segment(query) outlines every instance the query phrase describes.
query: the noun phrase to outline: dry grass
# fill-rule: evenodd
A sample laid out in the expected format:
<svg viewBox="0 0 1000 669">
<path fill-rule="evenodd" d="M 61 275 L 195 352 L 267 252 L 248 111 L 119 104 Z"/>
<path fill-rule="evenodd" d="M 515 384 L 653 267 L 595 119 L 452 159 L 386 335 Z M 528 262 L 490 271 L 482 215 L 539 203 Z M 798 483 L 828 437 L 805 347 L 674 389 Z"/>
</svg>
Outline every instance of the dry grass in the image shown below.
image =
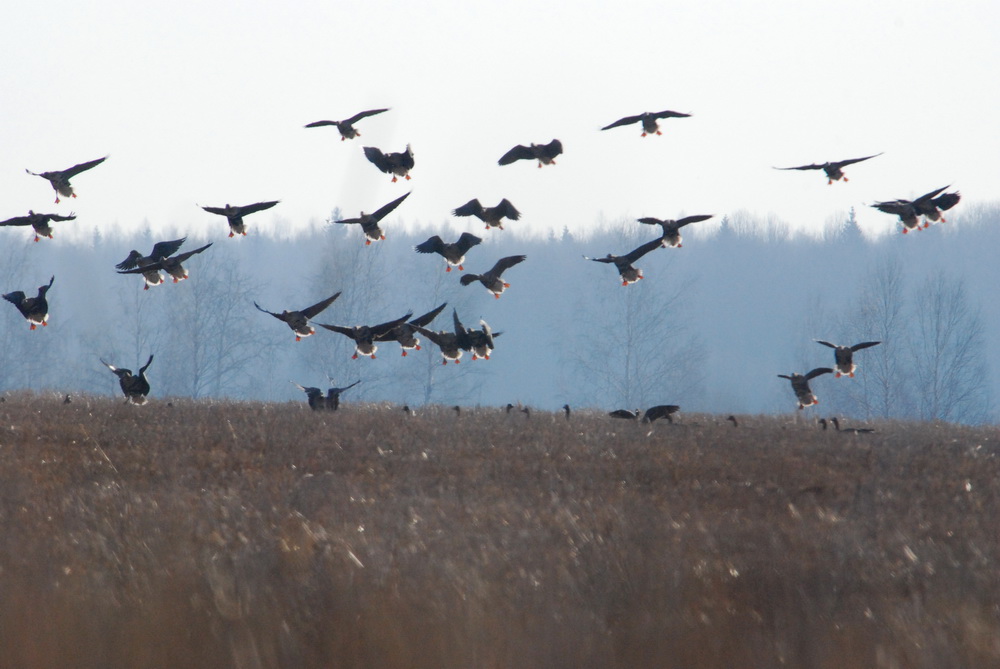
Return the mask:
<svg viewBox="0 0 1000 669">
<path fill-rule="evenodd" d="M 106 398 L 57 399 L 21 394 L 0 405 L 0 638 L 4 667 L 342 667 L 346 668 L 817 667 L 1000 667 L 999 433 L 995 428 L 883 423 L 875 435 L 849 436 L 768 418 L 748 418 L 740 429 L 709 416 L 684 416 L 686 424 L 643 426 L 580 412 L 568 423 L 559 414 L 430 409 L 413 418 L 391 408 L 348 406 L 334 414 L 313 413 L 302 404 L 154 402 L 137 408 Z"/>
</svg>

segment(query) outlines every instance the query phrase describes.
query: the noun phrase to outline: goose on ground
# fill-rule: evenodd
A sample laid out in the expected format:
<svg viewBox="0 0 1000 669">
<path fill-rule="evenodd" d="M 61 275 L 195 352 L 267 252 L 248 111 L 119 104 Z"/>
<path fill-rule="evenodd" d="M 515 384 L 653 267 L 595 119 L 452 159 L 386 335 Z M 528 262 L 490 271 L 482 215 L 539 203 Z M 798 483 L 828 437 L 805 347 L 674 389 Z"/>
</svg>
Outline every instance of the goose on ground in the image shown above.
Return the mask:
<svg viewBox="0 0 1000 669">
<path fill-rule="evenodd" d="M 452 211 L 453 215 L 462 217 L 467 216 L 475 216 L 485 223 L 487 231 L 493 227 L 503 229 L 503 217 L 516 222 L 522 214 L 504 197 L 496 206 L 484 208 L 478 199 L 473 199 Z"/>
<path fill-rule="evenodd" d="M 823 374 L 832 373 L 834 369 L 828 368 L 816 368 L 805 374 L 794 373 L 790 375 L 780 374 L 776 376 L 790 380 L 792 389 L 795 394 L 798 401 L 798 407 L 800 410 L 804 408 L 818 403 L 818 399 L 809 387 L 809 381 L 814 378 Z"/>
<path fill-rule="evenodd" d="M 643 274 L 641 269 L 634 267 L 633 263 L 643 256 L 652 251 L 663 246 L 662 240 L 658 238 L 643 244 L 625 255 L 617 256 L 610 254 L 603 258 L 598 258 L 583 256 L 585 259 L 603 263 L 614 264 L 621 277 L 623 287 L 633 283 L 643 278 Z"/>
<path fill-rule="evenodd" d="M 42 214 L 36 213 L 30 209 L 27 215 L 15 217 L 0 222 L 0 226 L 31 226 L 35 233 L 34 242 L 38 242 L 41 237 L 47 237 L 51 239 L 53 231 L 49 224 L 54 221 L 64 221 L 75 220 L 76 217 L 74 213 L 64 216 L 56 214 Z"/>
<path fill-rule="evenodd" d="M 365 235 L 365 244 L 369 245 L 374 241 L 385 240 L 385 234 L 379 226 L 379 222 L 401 204 L 410 194 L 411 194 L 409 192 L 385 205 L 369 215 L 362 211 L 359 217 L 354 218 L 337 220 L 336 223 L 341 224 L 360 224 Z"/>
<path fill-rule="evenodd" d="M 651 423 L 661 418 L 666 419 L 669 423 L 673 423 L 672 415 L 680 410 L 679 405 L 657 405 L 646 410 L 641 420 L 642 423 Z"/>
<path fill-rule="evenodd" d="M 42 177 L 48 180 L 57 194 L 55 201 L 58 205 L 60 201 L 59 195 L 66 197 L 77 197 L 70 182 L 70 179 L 82 172 L 90 169 L 100 164 L 106 160 L 107 156 L 98 159 L 76 165 L 67 169 L 58 171 L 49 171 L 41 173 L 36 173 L 26 169 L 29 174 Z"/>
<path fill-rule="evenodd" d="M 679 232 L 680 228 L 692 223 L 698 222 L 710 219 L 714 215 L 694 215 L 675 220 L 662 220 L 651 217 L 638 218 L 638 222 L 650 225 L 659 225 L 662 230 L 661 245 L 664 247 L 673 247 L 680 248 L 682 245 L 682 238 Z"/>
<path fill-rule="evenodd" d="M 841 180 L 845 182 L 849 181 L 842 169 L 843 167 L 882 155 L 881 153 L 859 158 L 827 162 L 820 164 L 814 164 L 783 168 L 777 167 L 774 169 L 785 170 L 823 170 L 828 178 L 828 186 L 835 181 Z"/>
<path fill-rule="evenodd" d="M 452 267 L 456 266 L 459 270 L 464 270 L 463 263 L 467 252 L 474 246 L 481 243 L 483 239 L 464 231 L 456 242 L 446 243 L 437 234 L 414 247 L 417 252 L 422 254 L 437 253 L 447 261 L 446 272 L 452 271 Z"/>
<path fill-rule="evenodd" d="M 145 280 L 144 291 L 151 284 L 156 285 L 161 282 L 158 272 L 161 270 L 165 271 L 172 277 L 173 283 L 177 283 L 188 278 L 188 270 L 181 264 L 194 255 L 202 252 L 213 244 L 209 243 L 199 248 L 180 254 L 163 258 L 157 261 L 146 264 L 142 266 L 127 270 L 119 270 L 118 274 L 142 274 Z"/>
<path fill-rule="evenodd" d="M 460 283 L 465 286 L 478 281 L 498 299 L 505 289 L 511 286 L 502 280 L 502 274 L 508 269 L 518 264 L 526 259 L 526 255 L 516 255 L 501 258 L 491 269 L 482 274 L 464 274 L 460 279 Z"/>
<path fill-rule="evenodd" d="M 237 206 L 227 204 L 223 207 L 200 206 L 206 212 L 226 217 L 230 229 L 229 236 L 231 238 L 237 235 L 246 236 L 246 231 L 243 218 L 249 215 L 273 207 L 281 201 L 266 201 L 247 205 Z"/>
<path fill-rule="evenodd" d="M 340 296 L 342 292 L 338 292 L 333 295 L 311 306 L 301 310 L 285 310 L 280 313 L 271 312 L 261 307 L 254 300 L 254 306 L 260 311 L 271 315 L 275 318 L 284 322 L 292 329 L 296 336 L 295 340 L 298 341 L 315 333 L 315 329 L 308 323 L 309 319 L 313 318 L 324 310 Z"/>
<path fill-rule="evenodd" d="M 837 432 L 852 434 L 870 434 L 877 431 L 873 428 L 841 428 L 839 421 L 837 417 L 831 417 L 829 420 L 833 425 Z"/>
<path fill-rule="evenodd" d="M 649 134 L 663 135 L 659 128 L 658 120 L 669 118 L 686 118 L 691 116 L 690 114 L 677 112 L 669 110 L 664 111 L 652 113 L 648 112 L 637 115 L 624 117 L 608 125 L 601 128 L 602 131 L 617 127 L 638 123 L 642 124 L 643 131 L 641 136 L 645 137 Z"/>
<path fill-rule="evenodd" d="M 823 340 L 813 340 L 820 344 L 834 349 L 835 359 L 835 377 L 839 379 L 843 374 L 853 378 L 856 366 L 853 362 L 853 353 L 860 350 L 878 345 L 880 341 L 863 342 L 852 346 L 837 345 Z"/>
<path fill-rule="evenodd" d="M 531 143 L 530 146 L 518 145 L 514 147 L 507 152 L 499 159 L 498 164 L 502 166 L 511 164 L 519 160 L 538 160 L 538 166 L 540 169 L 544 165 L 555 164 L 555 158 L 563 152 L 563 145 L 558 139 L 554 139 L 547 144 L 537 144 Z"/>
<path fill-rule="evenodd" d="M 415 165 L 413 153 L 409 144 L 407 144 L 405 151 L 397 153 L 384 153 L 376 147 L 364 147 L 363 151 L 368 160 L 384 173 L 393 175 L 391 182 L 396 183 L 400 176 L 407 180 L 411 179 L 409 172 Z"/>
<path fill-rule="evenodd" d="M 356 114 L 347 119 L 338 121 L 324 120 L 313 122 L 306 125 L 305 128 L 310 128 L 328 126 L 335 126 L 341 135 L 341 141 L 357 138 L 361 134 L 355 129 L 353 125 L 362 119 L 388 111 L 390 108 L 382 108 L 363 111 Z"/>
<path fill-rule="evenodd" d="M 637 420 L 641 414 L 641 410 L 637 408 L 634 411 L 625 409 L 619 409 L 609 412 L 609 416 L 615 418 L 633 420 Z"/>
<path fill-rule="evenodd" d="M 137 376 L 129 369 L 117 367 L 101 359 L 102 363 L 118 377 L 120 387 L 126 399 L 126 403 L 130 402 L 137 405 L 143 405 L 150 390 L 150 385 L 145 374 L 153 359 L 152 353 L 146 364 L 141 367 Z"/>
<path fill-rule="evenodd" d="M 375 338 L 376 341 L 397 341 L 403 350 L 401 354 L 404 358 L 409 350 L 421 350 L 419 340 L 415 335 L 418 326 L 425 327 L 430 324 L 445 307 L 447 303 L 444 303 L 431 311 L 409 321 L 400 324 L 388 332 Z"/>
<path fill-rule="evenodd" d="M 4 299 L 12 303 L 19 311 L 29 324 L 31 330 L 35 330 L 38 325 L 46 326 L 48 317 L 48 306 L 46 296 L 54 281 L 54 274 L 48 284 L 38 287 L 37 297 L 27 297 L 23 291 L 16 291 L 2 295 Z"/>
<path fill-rule="evenodd" d="M 158 242 L 154 245 L 150 254 L 146 256 L 136 250 L 131 250 L 126 259 L 116 265 L 116 269 L 123 271 L 138 269 L 142 270 L 174 254 L 182 246 L 187 237 L 175 240 Z M 145 281 L 144 290 L 148 290 L 150 286 L 160 285 L 163 281 L 158 269 L 152 269 L 146 272 L 142 272 Z"/>
<path fill-rule="evenodd" d="M 562 409 L 565 415 L 566 421 L 570 420 L 571 416 L 571 409 L 569 405 L 567 404 L 562 405 Z"/>
<path fill-rule="evenodd" d="M 402 317 L 388 322 L 372 326 L 363 325 L 357 326 L 343 326 L 320 323 L 316 324 L 326 329 L 347 336 L 355 342 L 355 350 L 351 359 L 356 359 L 361 355 L 374 359 L 378 347 L 376 343 L 380 337 L 387 335 L 398 326 L 404 323 L 411 317 L 413 313 L 408 313 Z"/>
</svg>

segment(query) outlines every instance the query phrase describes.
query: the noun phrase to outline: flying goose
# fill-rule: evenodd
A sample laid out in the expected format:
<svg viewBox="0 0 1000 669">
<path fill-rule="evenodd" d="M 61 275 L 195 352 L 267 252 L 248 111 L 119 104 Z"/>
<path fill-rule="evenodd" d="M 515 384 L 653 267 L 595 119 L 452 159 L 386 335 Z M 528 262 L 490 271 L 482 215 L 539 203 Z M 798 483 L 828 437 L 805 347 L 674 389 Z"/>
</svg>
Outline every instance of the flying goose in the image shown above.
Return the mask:
<svg viewBox="0 0 1000 669">
<path fill-rule="evenodd" d="M 271 208 L 281 201 L 267 201 L 247 205 L 237 206 L 231 205 L 227 203 L 224 207 L 217 207 L 201 206 L 202 209 L 210 213 L 226 217 L 230 229 L 229 236 L 231 238 L 238 234 L 246 237 L 245 224 L 243 218 L 251 214 Z"/>
<path fill-rule="evenodd" d="M 672 414 L 678 412 L 681 408 L 677 405 L 657 405 L 646 410 L 641 420 L 642 423 L 651 423 L 661 418 L 665 418 L 669 423 L 673 423 Z"/>
<path fill-rule="evenodd" d="M 360 134 L 352 125 L 364 118 L 380 114 L 389 110 L 389 108 L 375 109 L 360 112 L 349 118 L 341 121 L 323 120 L 310 123 L 305 126 L 305 128 L 310 128 L 335 125 L 341 136 L 341 141 L 357 138 Z"/>
<path fill-rule="evenodd" d="M 49 283 L 38 288 L 37 297 L 27 297 L 23 291 L 16 291 L 2 295 L 4 299 L 12 303 L 20 312 L 30 325 L 30 330 L 35 330 L 38 325 L 46 326 L 48 317 L 48 306 L 46 296 L 54 281 L 54 276 L 52 276 Z"/>
<path fill-rule="evenodd" d="M 414 247 L 417 252 L 422 254 L 437 253 L 447 261 L 446 272 L 452 272 L 452 266 L 456 266 L 460 270 L 464 270 L 463 263 L 466 254 L 470 248 L 481 243 L 483 239 L 464 231 L 455 243 L 445 243 L 439 236 L 435 235 Z"/>
<path fill-rule="evenodd" d="M 379 337 L 387 335 L 398 326 L 404 323 L 413 315 L 408 312 L 405 316 L 391 321 L 372 326 L 363 325 L 357 326 L 342 326 L 320 323 L 316 324 L 328 330 L 342 334 L 352 339 L 355 343 L 355 349 L 352 359 L 357 359 L 359 355 L 367 356 L 374 359 L 378 347 L 376 343 Z"/>
<path fill-rule="evenodd" d="M 790 375 L 780 374 L 776 376 L 790 380 L 793 391 L 797 398 L 800 410 L 811 405 L 818 404 L 818 399 L 812 392 L 809 387 L 809 381 L 814 378 L 823 374 L 832 373 L 834 369 L 828 368 L 816 368 L 804 375 L 796 373 Z"/>
<path fill-rule="evenodd" d="M 878 341 L 863 342 L 852 346 L 846 346 L 838 345 L 822 340 L 813 340 L 820 344 L 834 349 L 835 357 L 835 377 L 839 379 L 843 374 L 853 378 L 856 366 L 853 362 L 853 352 L 871 347 L 882 343 Z"/>
<path fill-rule="evenodd" d="M 814 164 L 792 167 L 781 168 L 777 167 L 773 169 L 786 170 L 823 170 L 828 178 L 828 186 L 835 181 L 841 180 L 845 182 L 849 181 L 842 169 L 843 167 L 882 155 L 881 153 L 864 157 L 844 160 L 827 162 L 820 164 Z"/>
<path fill-rule="evenodd" d="M 494 339 L 500 336 L 503 332 L 494 332 L 484 319 L 480 319 L 480 329 L 466 329 L 458 320 L 456 314 L 455 321 L 459 347 L 472 353 L 472 360 L 484 359 L 489 361 L 491 352 L 495 349 Z"/>
<path fill-rule="evenodd" d="M 60 201 L 59 195 L 66 197 L 77 197 L 70 183 L 70 179 L 82 172 L 90 169 L 100 164 L 106 160 L 108 156 L 79 164 L 64 170 L 58 171 L 51 171 L 40 173 L 36 173 L 26 169 L 27 173 L 47 179 L 57 194 L 55 201 L 58 205 Z"/>
<path fill-rule="evenodd" d="M 407 356 L 407 351 L 413 349 L 420 350 L 420 345 L 419 340 L 414 334 L 416 331 L 417 326 L 424 327 L 430 324 L 445 307 L 447 303 L 444 303 L 435 309 L 407 322 L 399 324 L 391 330 L 375 338 L 376 341 L 397 341 L 400 345 L 402 349 L 402 356 Z"/>
<path fill-rule="evenodd" d="M 664 247 L 673 247 L 680 248 L 682 245 L 682 238 L 679 232 L 680 228 L 692 223 L 698 222 L 710 219 L 714 215 L 694 215 L 675 220 L 666 219 L 666 221 L 651 217 L 646 217 L 637 219 L 641 223 L 651 225 L 659 225 L 662 229 L 661 245 Z"/>
<path fill-rule="evenodd" d="M 315 329 L 307 321 L 322 312 L 340 296 L 342 292 L 338 292 L 333 295 L 311 306 L 301 310 L 284 311 L 280 314 L 272 312 L 262 308 L 254 300 L 254 306 L 260 311 L 271 315 L 277 319 L 286 323 L 296 335 L 295 341 L 298 341 L 315 333 Z"/>
<path fill-rule="evenodd" d="M 905 235 L 909 230 L 928 228 L 930 224 L 926 219 L 922 227 L 918 218 L 922 215 L 931 220 L 937 220 L 941 217 L 940 212 L 952 208 L 960 199 L 960 193 L 948 193 L 940 194 L 948 188 L 947 186 L 932 191 L 923 195 L 912 201 L 903 199 L 876 203 L 870 206 L 883 212 L 898 216 L 903 227 L 902 231 Z"/>
<path fill-rule="evenodd" d="M 57 214 L 36 214 L 33 210 L 29 210 L 28 214 L 24 216 L 14 217 L 0 222 L 0 226 L 32 226 L 35 232 L 34 242 L 38 242 L 41 237 L 45 237 L 52 238 L 52 229 L 49 223 L 55 221 L 64 221 L 75 220 L 76 216 L 73 212 L 66 216 L 62 216 Z"/>
<path fill-rule="evenodd" d="M 460 278 L 460 282 L 464 287 L 476 281 L 481 282 L 498 300 L 503 291 L 511 285 L 503 281 L 501 277 L 503 272 L 526 259 L 526 255 L 518 255 L 504 257 L 497 261 L 495 265 L 489 270 L 483 274 L 465 274 Z"/>
<path fill-rule="evenodd" d="M 362 211 L 359 217 L 355 218 L 338 220 L 336 223 L 341 224 L 360 224 L 366 237 L 365 244 L 370 245 L 372 241 L 384 240 L 384 233 L 379 226 L 379 222 L 402 203 L 411 193 L 409 192 L 381 207 L 372 214 L 366 214 Z"/>
<path fill-rule="evenodd" d="M 613 128 L 641 122 L 643 130 L 641 137 L 645 137 L 649 134 L 663 135 L 659 128 L 658 120 L 669 118 L 682 118 L 689 117 L 692 115 L 668 110 L 663 111 L 654 113 L 647 112 L 637 115 L 624 117 L 606 126 L 601 128 L 601 131 Z"/>
<path fill-rule="evenodd" d="M 158 285 L 162 280 L 159 275 L 160 270 L 166 271 L 173 278 L 173 284 L 188 278 L 188 270 L 181 264 L 194 255 L 202 252 L 213 244 L 209 243 L 199 248 L 174 256 L 165 257 L 153 262 L 129 270 L 119 270 L 118 274 L 142 274 L 146 283 L 144 290 L 148 289 L 148 285 Z"/>
<path fill-rule="evenodd" d="M 539 161 L 537 166 L 540 168 L 544 165 L 555 164 L 555 158 L 563 152 L 563 147 L 561 143 L 558 139 L 554 139 L 547 144 L 537 144 L 531 143 L 530 146 L 518 145 L 514 147 L 507 152 L 499 159 L 498 164 L 502 166 L 507 165 L 523 159 L 530 160 L 534 159 Z"/>
<path fill-rule="evenodd" d="M 187 237 L 175 240 L 158 242 L 154 245 L 152 251 L 148 256 L 144 256 L 137 250 L 131 250 L 126 259 L 116 265 L 116 269 L 123 271 L 138 269 L 142 270 L 174 254 L 182 245 Z M 153 286 L 161 284 L 163 280 L 157 268 L 142 272 L 145 281 L 144 290 L 148 290 L 151 285 Z"/>
<path fill-rule="evenodd" d="M 520 217 L 520 212 L 505 197 L 496 206 L 484 208 L 478 199 L 474 199 L 453 210 L 452 214 L 456 216 L 475 216 L 485 223 L 487 230 L 493 227 L 497 227 L 502 230 L 503 226 L 502 219 L 507 218 L 516 222 Z"/>
<path fill-rule="evenodd" d="M 384 173 L 393 175 L 392 182 L 397 182 L 397 177 L 403 177 L 407 180 L 411 179 L 409 172 L 415 165 L 413 153 L 409 144 L 407 144 L 405 151 L 400 153 L 390 153 L 386 154 L 376 147 L 364 147 L 363 151 L 368 160 Z"/>
<path fill-rule="evenodd" d="M 339 398 L 341 393 L 359 384 L 361 381 L 359 380 L 345 387 L 332 387 L 328 388 L 325 398 L 320 388 L 312 387 L 304 387 L 294 382 L 290 381 L 295 386 L 306 393 L 308 400 L 308 404 L 312 410 L 316 411 L 325 410 L 336 411 L 339 407 Z"/>
<path fill-rule="evenodd" d="M 121 389 L 126 398 L 126 403 L 130 402 L 137 405 L 143 405 L 146 401 L 146 397 L 150 390 L 150 385 L 146 377 L 145 373 L 153 360 L 153 355 L 151 354 L 146 364 L 140 368 L 138 376 L 134 376 L 131 369 L 119 368 L 101 359 L 100 360 L 105 366 L 118 376 Z"/>
<path fill-rule="evenodd" d="M 413 326 L 416 331 L 422 334 L 439 347 L 442 357 L 442 364 L 446 365 L 450 359 L 458 364 L 463 354 L 463 338 L 465 330 L 457 315 L 457 311 L 453 309 L 454 332 L 428 330 L 423 326 Z"/>
<path fill-rule="evenodd" d="M 616 256 L 609 253 L 605 258 L 598 258 L 583 256 L 585 259 L 604 263 L 613 263 L 617 269 L 622 279 L 622 285 L 625 286 L 634 283 L 643 278 L 642 270 L 634 267 L 633 263 L 643 256 L 652 251 L 663 246 L 661 238 L 656 238 L 621 256 Z"/>
</svg>

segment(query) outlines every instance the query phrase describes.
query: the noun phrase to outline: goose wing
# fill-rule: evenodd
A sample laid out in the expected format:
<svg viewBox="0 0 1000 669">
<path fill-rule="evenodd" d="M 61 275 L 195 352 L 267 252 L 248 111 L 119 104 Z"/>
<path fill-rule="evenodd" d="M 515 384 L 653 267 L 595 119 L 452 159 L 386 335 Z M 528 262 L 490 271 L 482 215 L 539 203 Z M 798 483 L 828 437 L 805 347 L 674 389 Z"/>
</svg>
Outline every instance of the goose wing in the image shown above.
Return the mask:
<svg viewBox="0 0 1000 669">
<path fill-rule="evenodd" d="M 661 238 L 657 238 L 655 239 L 643 244 L 622 257 L 629 264 L 633 263 L 646 254 L 661 246 Z"/>
<path fill-rule="evenodd" d="M 373 109 L 360 112 L 349 118 L 340 122 L 343 124 L 351 125 L 364 118 L 380 114 L 389 110 L 389 108 L 383 108 L 379 109 Z"/>
<path fill-rule="evenodd" d="M 613 128 L 632 124 L 642 120 L 642 115 L 633 115 L 631 116 L 627 116 L 615 121 L 608 125 L 601 128 L 602 131 Z"/>
<path fill-rule="evenodd" d="M 474 199 L 461 206 L 453 210 L 452 214 L 456 216 L 475 216 L 479 217 L 484 211 L 482 206 L 478 199 Z"/>
<path fill-rule="evenodd" d="M 517 145 L 508 151 L 498 160 L 498 164 L 502 166 L 510 164 L 523 159 L 531 159 L 535 157 L 535 155 L 531 148 L 523 145 Z"/>
<path fill-rule="evenodd" d="M 411 193 L 412 191 L 405 194 L 383 206 L 370 215 L 376 222 L 379 221 L 386 216 L 401 204 Z"/>
<path fill-rule="evenodd" d="M 63 179 L 67 181 L 76 175 L 82 172 L 90 169 L 104 162 L 108 156 L 106 156 L 101 158 L 87 162 L 75 165 L 61 172 Z"/>
<path fill-rule="evenodd" d="M 338 292 L 327 298 L 313 305 L 301 310 L 301 312 L 306 318 L 311 319 L 320 313 L 333 303 L 341 294 L 339 290 Z"/>
</svg>

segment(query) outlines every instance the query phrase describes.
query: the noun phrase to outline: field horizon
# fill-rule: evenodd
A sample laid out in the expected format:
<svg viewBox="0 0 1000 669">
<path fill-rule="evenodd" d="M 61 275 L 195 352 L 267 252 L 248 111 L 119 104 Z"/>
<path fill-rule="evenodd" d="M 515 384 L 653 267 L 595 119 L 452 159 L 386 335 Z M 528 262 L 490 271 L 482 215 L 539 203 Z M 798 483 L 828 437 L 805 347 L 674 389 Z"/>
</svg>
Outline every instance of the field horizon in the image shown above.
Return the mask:
<svg viewBox="0 0 1000 669">
<path fill-rule="evenodd" d="M 615 420 L 598 410 L 558 412 L 428 406 L 409 416 L 397 406 L 344 403 L 337 412 L 314 412 L 302 403 L 161 399 L 139 408 L 106 396 L 17 393 L 0 402 L 0 644 L 4 666 L 19 667 L 594 667 L 1000 667 L 1000 539 L 994 525 L 1000 511 L 1000 432 L 997 427 L 876 420 L 872 435 L 820 430 L 815 415 L 741 416 L 738 428 L 721 415 L 679 413 L 675 424 Z"/>
</svg>

